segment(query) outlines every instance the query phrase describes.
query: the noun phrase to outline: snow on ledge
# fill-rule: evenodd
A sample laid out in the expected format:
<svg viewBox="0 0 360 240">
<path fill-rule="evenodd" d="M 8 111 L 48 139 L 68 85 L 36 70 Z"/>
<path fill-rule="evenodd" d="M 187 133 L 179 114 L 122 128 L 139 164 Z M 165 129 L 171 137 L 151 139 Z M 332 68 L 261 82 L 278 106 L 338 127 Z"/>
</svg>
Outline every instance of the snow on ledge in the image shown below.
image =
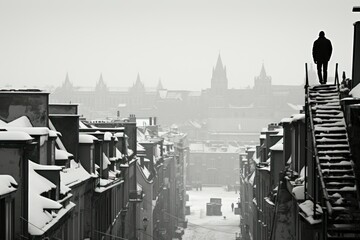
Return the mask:
<svg viewBox="0 0 360 240">
<path fill-rule="evenodd" d="M 360 98 L 360 84 L 357 84 L 350 92 L 349 94 L 353 96 L 355 98 Z"/>
<path fill-rule="evenodd" d="M 95 141 L 93 140 L 97 140 L 97 138 L 91 135 L 87 134 L 80 134 L 79 137 L 79 143 L 84 144 L 91 144 Z"/>
<path fill-rule="evenodd" d="M 61 172 L 60 173 L 61 182 L 66 186 L 71 188 L 73 186 L 86 180 L 90 179 L 91 175 L 84 169 L 80 163 L 77 163 L 73 160 L 71 160 L 70 163 L 70 168 L 65 169 Z"/>
<path fill-rule="evenodd" d="M 73 155 L 70 153 L 64 150 L 60 150 L 56 148 L 55 149 L 55 160 L 68 160 L 69 158 L 73 158 Z"/>
<path fill-rule="evenodd" d="M 41 230 L 47 225 L 54 220 L 54 218 L 51 209 L 61 209 L 62 205 L 55 201 L 40 195 L 45 192 L 47 192 L 56 187 L 54 184 L 44 177 L 39 174 L 34 170 L 39 169 L 45 169 L 59 167 L 57 166 L 48 166 L 36 164 L 29 160 L 29 191 L 28 202 L 29 206 L 28 210 L 29 218 L 28 230 L 30 234 L 35 235 L 42 235 L 45 231 Z"/>
<path fill-rule="evenodd" d="M 13 177 L 9 175 L 0 175 L 0 195 L 3 195 L 16 191 L 17 189 L 18 184 L 17 183 Z"/>
<path fill-rule="evenodd" d="M 29 141 L 34 139 L 27 133 L 20 131 L 0 131 L 0 141 Z"/>
</svg>

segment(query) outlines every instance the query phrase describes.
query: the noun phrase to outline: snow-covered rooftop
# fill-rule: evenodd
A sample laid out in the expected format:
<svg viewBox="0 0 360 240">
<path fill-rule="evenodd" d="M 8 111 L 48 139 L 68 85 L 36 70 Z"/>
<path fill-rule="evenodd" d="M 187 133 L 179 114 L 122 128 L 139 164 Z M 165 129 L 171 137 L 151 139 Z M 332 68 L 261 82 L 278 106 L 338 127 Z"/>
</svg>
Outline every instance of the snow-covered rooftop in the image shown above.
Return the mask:
<svg viewBox="0 0 360 240">
<path fill-rule="evenodd" d="M 281 138 L 278 142 L 271 147 L 270 146 L 270 150 L 275 151 L 283 151 L 283 138 Z"/>
<path fill-rule="evenodd" d="M 19 131 L 0 131 L 0 141 L 29 141 L 34 139 L 27 133 Z"/>
<path fill-rule="evenodd" d="M 55 149 L 55 159 L 58 160 L 66 160 L 70 158 L 73 158 L 73 155 L 70 153 L 64 150 L 60 150 L 56 148 Z"/>
<path fill-rule="evenodd" d="M 68 187 L 72 188 L 71 187 L 90 178 L 91 176 L 82 166 L 80 163 L 77 163 L 73 160 L 71 160 L 70 163 L 70 168 L 65 169 L 62 171 L 60 173 L 61 182 Z"/>
<path fill-rule="evenodd" d="M 36 172 L 35 170 L 40 169 L 49 169 L 62 168 L 57 166 L 48 166 L 36 164 L 29 160 L 29 194 L 28 198 L 29 202 L 29 219 L 28 230 L 30 234 L 35 235 L 42 235 L 45 231 L 42 229 L 47 225 L 53 225 L 56 221 L 57 217 L 54 217 L 51 210 L 54 209 L 58 210 L 62 208 L 61 204 L 53 200 L 48 198 L 41 195 L 42 193 L 47 192 L 56 187 L 52 182 L 47 179 Z"/>
<path fill-rule="evenodd" d="M 93 140 L 97 140 L 97 138 L 91 135 L 87 134 L 79 134 L 79 143 L 84 144 L 91 144 L 95 141 Z"/>
<path fill-rule="evenodd" d="M 355 98 L 360 98 L 360 84 L 357 84 L 350 92 L 349 94 L 353 96 Z"/>
</svg>

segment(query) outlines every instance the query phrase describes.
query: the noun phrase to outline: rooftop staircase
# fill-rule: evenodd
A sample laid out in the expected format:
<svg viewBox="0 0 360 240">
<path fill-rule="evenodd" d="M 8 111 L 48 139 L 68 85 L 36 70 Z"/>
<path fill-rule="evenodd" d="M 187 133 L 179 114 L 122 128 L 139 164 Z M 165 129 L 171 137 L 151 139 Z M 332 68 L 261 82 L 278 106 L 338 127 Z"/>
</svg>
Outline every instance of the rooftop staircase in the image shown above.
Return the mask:
<svg viewBox="0 0 360 240">
<path fill-rule="evenodd" d="M 351 152 L 348 140 L 347 130 L 342 109 L 340 105 L 340 99 L 339 90 L 337 85 L 320 85 L 316 86 L 308 86 L 307 91 L 307 106 L 310 126 L 312 132 L 313 150 L 317 168 L 316 172 L 321 190 L 322 199 L 327 211 L 326 218 L 323 222 L 325 226 L 324 234 L 329 239 L 335 240 L 340 239 L 360 239 L 360 217 L 359 200 L 356 177 L 355 176 L 353 162 L 351 158 Z"/>
</svg>

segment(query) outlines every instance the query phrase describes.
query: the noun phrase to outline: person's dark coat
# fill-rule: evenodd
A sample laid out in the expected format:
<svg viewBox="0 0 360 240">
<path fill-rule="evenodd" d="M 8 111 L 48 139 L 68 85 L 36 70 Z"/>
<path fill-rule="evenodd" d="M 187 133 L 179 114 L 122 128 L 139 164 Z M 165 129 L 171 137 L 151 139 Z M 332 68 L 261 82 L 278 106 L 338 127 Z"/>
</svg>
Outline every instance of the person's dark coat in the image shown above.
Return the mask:
<svg viewBox="0 0 360 240">
<path fill-rule="evenodd" d="M 324 37 L 321 37 L 321 36 L 314 42 L 313 47 L 313 58 L 315 63 L 320 62 L 322 63 L 327 62 L 329 61 L 332 53 L 332 46 L 330 40 Z"/>
</svg>

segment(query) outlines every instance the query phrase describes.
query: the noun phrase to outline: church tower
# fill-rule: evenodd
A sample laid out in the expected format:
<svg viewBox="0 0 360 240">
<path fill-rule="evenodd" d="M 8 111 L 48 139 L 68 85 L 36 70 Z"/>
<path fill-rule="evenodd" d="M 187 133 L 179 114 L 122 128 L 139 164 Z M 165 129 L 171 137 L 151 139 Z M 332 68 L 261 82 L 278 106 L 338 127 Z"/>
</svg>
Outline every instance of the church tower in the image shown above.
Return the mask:
<svg viewBox="0 0 360 240">
<path fill-rule="evenodd" d="M 254 82 L 254 90 L 261 94 L 265 94 L 271 92 L 271 87 L 272 85 L 271 80 L 272 80 L 270 76 L 267 76 L 264 65 L 264 63 L 263 62 L 262 67 L 259 76 L 255 77 Z"/>
<path fill-rule="evenodd" d="M 157 91 L 164 90 L 164 89 L 161 79 L 159 79 L 156 89 Z"/>
<path fill-rule="evenodd" d="M 63 83 L 61 88 L 65 91 L 73 91 L 74 88 L 72 83 L 70 82 L 68 73 L 66 73 L 66 77 L 64 82 Z"/>
<path fill-rule="evenodd" d="M 101 72 L 99 80 L 96 84 L 95 91 L 98 92 L 107 92 L 108 90 L 107 86 L 104 81 L 103 78 L 102 74 Z"/>
<path fill-rule="evenodd" d="M 224 93 L 228 88 L 228 81 L 226 73 L 226 67 L 224 66 L 223 65 L 220 54 L 219 54 L 215 68 L 213 68 L 211 82 L 211 90 L 213 93 L 220 94 Z"/>
<path fill-rule="evenodd" d="M 145 91 L 145 87 L 141 80 L 140 81 L 140 76 L 138 72 L 136 81 L 133 85 L 130 90 L 132 94 L 143 94 Z"/>
</svg>

